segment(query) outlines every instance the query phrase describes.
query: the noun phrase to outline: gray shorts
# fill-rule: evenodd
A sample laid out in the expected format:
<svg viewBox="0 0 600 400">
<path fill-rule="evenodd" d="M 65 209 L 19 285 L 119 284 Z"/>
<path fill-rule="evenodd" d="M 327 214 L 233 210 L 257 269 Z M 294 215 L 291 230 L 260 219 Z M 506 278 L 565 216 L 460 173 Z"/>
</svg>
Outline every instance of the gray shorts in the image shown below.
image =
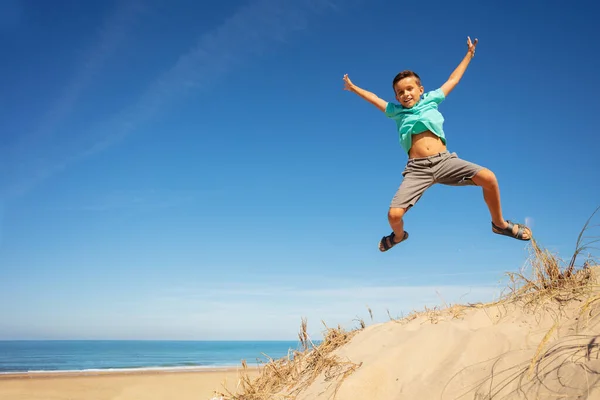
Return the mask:
<svg viewBox="0 0 600 400">
<path fill-rule="evenodd" d="M 390 208 L 409 208 L 414 206 L 428 188 L 437 183 L 455 186 L 464 186 L 475 185 L 471 178 L 485 167 L 460 159 L 456 153 L 451 153 L 446 151 L 427 157 L 409 159 L 403 172 L 402 171 L 403 180 L 391 202 Z"/>
</svg>

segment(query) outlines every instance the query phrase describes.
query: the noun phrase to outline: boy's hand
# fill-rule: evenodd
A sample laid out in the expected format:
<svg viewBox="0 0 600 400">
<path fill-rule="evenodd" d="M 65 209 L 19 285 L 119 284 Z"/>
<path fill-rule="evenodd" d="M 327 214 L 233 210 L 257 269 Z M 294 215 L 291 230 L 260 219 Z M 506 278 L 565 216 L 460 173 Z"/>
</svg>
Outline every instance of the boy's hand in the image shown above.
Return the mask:
<svg viewBox="0 0 600 400">
<path fill-rule="evenodd" d="M 343 78 L 345 83 L 344 90 L 350 91 L 357 94 L 362 98 L 366 100 L 376 106 L 381 111 L 385 112 L 388 103 L 384 100 L 383 100 L 373 93 L 369 91 L 363 89 L 353 84 L 351 80 L 349 79 L 348 74 L 345 74 Z"/>
<path fill-rule="evenodd" d="M 448 79 L 441 87 L 443 93 L 447 96 L 454 88 L 458 84 L 471 60 L 474 56 L 477 43 L 478 43 L 477 37 L 474 42 L 471 42 L 471 39 L 468 35 L 467 40 L 468 50 L 462 61 L 460 63 L 452 73 Z"/>
<path fill-rule="evenodd" d="M 351 81 L 347 74 L 345 74 L 343 78 L 345 83 L 344 88 L 344 90 L 351 91 L 353 91 L 354 85 Z"/>
<path fill-rule="evenodd" d="M 468 47 L 468 51 L 473 57 L 475 54 L 475 49 L 478 42 L 478 41 L 477 37 L 472 44 L 471 40 L 469 36 L 467 42 Z"/>
</svg>

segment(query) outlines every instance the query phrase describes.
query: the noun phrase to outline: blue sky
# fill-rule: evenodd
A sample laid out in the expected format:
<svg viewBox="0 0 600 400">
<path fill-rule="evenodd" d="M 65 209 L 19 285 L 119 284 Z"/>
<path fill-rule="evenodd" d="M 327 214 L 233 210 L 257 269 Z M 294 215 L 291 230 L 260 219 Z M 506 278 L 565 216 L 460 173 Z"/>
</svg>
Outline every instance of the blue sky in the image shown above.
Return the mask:
<svg viewBox="0 0 600 400">
<path fill-rule="evenodd" d="M 530 252 L 527 243 L 492 234 L 489 215 L 479 188 L 432 187 L 404 219 L 411 239 L 383 254 L 376 249 L 379 239 L 390 232 L 386 214 L 407 159 L 398 142 L 394 122 L 359 97 L 343 90 L 342 76 L 347 72 L 354 83 L 394 102 L 391 81 L 397 72 L 411 68 L 421 75 L 426 92 L 440 87 L 465 54 L 467 36 L 479 39 L 477 53 L 459 85 L 441 105 L 450 152 L 492 169 L 499 179 L 505 218 L 530 223 L 538 243 L 568 260 L 582 225 L 600 203 L 599 172 L 596 147 L 600 57 L 591 5 L 550 1 L 486 3 L 470 1 L 403 4 L 377 1 L 269 0 L 213 3 L 179 0 L 79 2 L 0 1 L 0 44 L 4 56 L 0 72 L 0 303 L 0 339 L 294 339 L 303 316 L 316 337 L 326 325 L 353 327 L 359 317 L 372 324 L 366 307 L 372 308 L 376 323 L 427 305 L 492 299 L 504 285 L 504 273 L 522 268 Z"/>
</svg>

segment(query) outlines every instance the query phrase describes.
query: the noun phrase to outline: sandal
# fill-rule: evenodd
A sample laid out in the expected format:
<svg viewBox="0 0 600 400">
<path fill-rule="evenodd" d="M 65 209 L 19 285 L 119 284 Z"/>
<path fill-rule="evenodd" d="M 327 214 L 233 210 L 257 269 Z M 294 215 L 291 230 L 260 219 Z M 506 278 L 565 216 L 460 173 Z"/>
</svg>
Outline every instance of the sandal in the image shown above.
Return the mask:
<svg viewBox="0 0 600 400">
<path fill-rule="evenodd" d="M 386 236 L 385 236 L 381 239 L 380 244 L 383 248 L 383 251 L 380 247 L 380 251 L 384 252 L 390 249 L 396 245 L 404 241 L 409 238 L 408 237 L 409 235 L 407 231 L 404 231 L 403 239 L 398 242 L 395 242 L 395 234 L 393 231 L 390 235 Z"/>
<path fill-rule="evenodd" d="M 492 231 L 497 234 L 503 235 L 515 238 L 520 240 L 527 241 L 531 240 L 531 231 L 528 227 L 530 238 L 526 239 L 523 238 L 524 228 L 523 230 L 524 225 L 518 223 L 516 224 L 519 228 L 516 234 L 513 234 L 513 228 L 515 224 L 509 220 L 505 220 L 508 224 L 507 228 L 502 229 L 497 226 L 492 222 Z"/>
</svg>

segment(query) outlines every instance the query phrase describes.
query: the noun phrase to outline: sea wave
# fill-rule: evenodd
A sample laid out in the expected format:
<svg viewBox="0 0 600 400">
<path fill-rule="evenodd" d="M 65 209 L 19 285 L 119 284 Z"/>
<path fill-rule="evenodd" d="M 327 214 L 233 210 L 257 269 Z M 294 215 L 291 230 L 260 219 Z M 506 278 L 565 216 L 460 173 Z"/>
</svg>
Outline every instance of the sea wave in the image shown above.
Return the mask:
<svg viewBox="0 0 600 400">
<path fill-rule="evenodd" d="M 195 371 L 203 371 L 218 370 L 230 368 L 241 367 L 239 364 L 224 364 L 222 365 L 195 365 L 181 366 L 159 367 L 109 368 L 100 368 L 76 370 L 39 370 L 17 371 L 4 371 L 0 372 L 0 375 L 38 374 L 85 374 L 108 373 L 135 372 L 172 372 Z"/>
</svg>

